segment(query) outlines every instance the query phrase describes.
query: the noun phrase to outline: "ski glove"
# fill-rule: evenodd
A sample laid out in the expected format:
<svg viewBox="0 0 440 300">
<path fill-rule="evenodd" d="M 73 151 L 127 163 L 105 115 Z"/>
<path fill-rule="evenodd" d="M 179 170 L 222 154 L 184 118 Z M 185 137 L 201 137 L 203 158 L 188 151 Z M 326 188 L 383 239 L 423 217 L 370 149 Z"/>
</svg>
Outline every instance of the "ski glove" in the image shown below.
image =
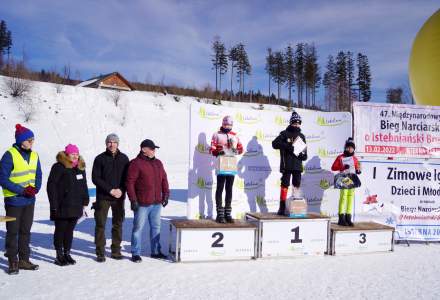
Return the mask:
<svg viewBox="0 0 440 300">
<path fill-rule="evenodd" d="M 35 187 L 29 186 L 28 186 L 24 189 L 24 193 L 23 191 L 25 197 L 27 198 L 31 198 L 35 197 L 36 193 L 36 191 Z"/>
<path fill-rule="evenodd" d="M 362 173 L 361 170 L 356 170 L 356 174 L 360 175 Z"/>
<path fill-rule="evenodd" d="M 91 209 L 94 210 L 98 210 L 99 208 L 98 202 L 96 201 L 92 203 Z"/>
<path fill-rule="evenodd" d="M 138 202 L 136 201 L 132 201 L 131 204 L 131 209 L 134 213 L 135 212 L 138 210 L 139 206 Z"/>
<path fill-rule="evenodd" d="M 162 206 L 165 207 L 168 205 L 168 201 L 169 197 L 170 196 L 166 195 L 163 197 L 162 204 Z"/>
<path fill-rule="evenodd" d="M 51 209 L 50 212 L 50 219 L 51 221 L 55 221 L 58 217 L 58 213 L 57 209 Z"/>
</svg>

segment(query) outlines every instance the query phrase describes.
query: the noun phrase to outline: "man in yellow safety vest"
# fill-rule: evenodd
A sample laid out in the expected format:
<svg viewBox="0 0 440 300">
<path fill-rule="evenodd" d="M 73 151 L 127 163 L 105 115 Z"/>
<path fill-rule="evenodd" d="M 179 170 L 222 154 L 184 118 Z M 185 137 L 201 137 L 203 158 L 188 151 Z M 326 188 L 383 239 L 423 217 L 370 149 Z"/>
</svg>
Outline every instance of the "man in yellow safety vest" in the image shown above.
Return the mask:
<svg viewBox="0 0 440 300">
<path fill-rule="evenodd" d="M 30 232 L 34 217 L 35 195 L 39 192 L 42 181 L 42 175 L 40 161 L 37 153 L 31 150 L 34 142 L 34 135 L 32 131 L 17 123 L 15 134 L 16 143 L 5 152 L 0 161 L 0 185 L 3 189 L 3 193 L 5 204 L 5 208 L 7 216 L 13 217 L 17 220 L 6 223 L 7 232 L 5 242 L 5 248 L 9 263 L 8 274 L 18 274 L 19 269 L 28 270 L 37 270 L 39 266 L 30 262 L 29 258 L 30 254 Z"/>
</svg>

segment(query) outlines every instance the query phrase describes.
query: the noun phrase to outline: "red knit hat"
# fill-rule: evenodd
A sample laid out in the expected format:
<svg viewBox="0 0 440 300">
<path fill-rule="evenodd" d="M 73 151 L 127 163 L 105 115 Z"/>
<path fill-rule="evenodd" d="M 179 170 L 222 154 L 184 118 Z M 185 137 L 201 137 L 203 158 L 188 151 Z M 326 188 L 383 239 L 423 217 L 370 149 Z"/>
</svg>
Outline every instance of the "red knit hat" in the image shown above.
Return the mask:
<svg viewBox="0 0 440 300">
<path fill-rule="evenodd" d="M 34 138 L 34 133 L 29 129 L 25 127 L 20 124 L 16 124 L 15 129 L 16 127 L 15 135 L 16 143 L 19 145 L 23 142 L 29 139 Z"/>
</svg>

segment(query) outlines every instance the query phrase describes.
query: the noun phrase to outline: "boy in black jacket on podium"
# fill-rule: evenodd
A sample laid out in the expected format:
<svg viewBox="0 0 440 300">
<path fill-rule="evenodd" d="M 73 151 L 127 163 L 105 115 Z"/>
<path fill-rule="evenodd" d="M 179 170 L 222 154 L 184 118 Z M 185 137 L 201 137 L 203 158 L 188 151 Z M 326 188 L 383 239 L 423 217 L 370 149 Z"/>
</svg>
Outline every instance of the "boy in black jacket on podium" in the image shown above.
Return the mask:
<svg viewBox="0 0 440 300">
<path fill-rule="evenodd" d="M 280 171 L 282 174 L 281 181 L 280 200 L 279 209 L 277 213 L 279 215 L 284 215 L 285 213 L 287 195 L 291 176 L 292 178 L 292 184 L 294 189 L 299 189 L 301 182 L 301 174 L 303 170 L 302 162 L 307 160 L 307 150 L 306 148 L 296 155 L 294 152 L 294 144 L 297 138 L 300 138 L 305 145 L 306 143 L 305 137 L 301 132 L 301 128 L 302 120 L 300 115 L 295 111 L 293 111 L 290 120 L 290 125 L 275 138 L 272 143 L 272 148 L 280 150 Z"/>
</svg>

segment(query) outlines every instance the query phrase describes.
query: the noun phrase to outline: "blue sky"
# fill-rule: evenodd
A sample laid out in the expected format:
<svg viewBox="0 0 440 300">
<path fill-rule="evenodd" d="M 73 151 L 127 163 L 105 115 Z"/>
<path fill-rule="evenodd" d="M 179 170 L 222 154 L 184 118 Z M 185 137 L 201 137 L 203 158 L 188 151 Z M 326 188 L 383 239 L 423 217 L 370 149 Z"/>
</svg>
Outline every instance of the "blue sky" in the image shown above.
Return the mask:
<svg viewBox="0 0 440 300">
<path fill-rule="evenodd" d="M 13 34 L 14 54 L 20 56 L 24 48 L 30 67 L 37 69 L 61 69 L 63 65 L 70 64 L 74 74 L 77 69 L 83 79 L 118 70 L 130 80 L 148 81 L 155 83 L 163 80 L 168 84 L 202 87 L 208 84 L 215 85 L 215 79 L 210 60 L 212 39 L 218 34 L 228 47 L 242 41 L 246 46 L 254 74 L 246 80 L 246 88 L 260 89 L 263 93 L 267 93 L 267 76 L 264 71 L 266 48 L 271 47 L 275 50 L 284 49 L 289 43 L 294 44 L 301 42 L 316 43 L 322 72 L 328 55 L 342 51 L 362 52 L 369 57 L 373 78 L 373 101 L 384 101 L 386 87 L 407 84 L 408 60 L 412 42 L 417 32 L 423 24 L 440 6 L 438 1 L 399 1 L 395 0 L 371 1 L 354 0 L 350 1 L 228 1 L 111 0 L 79 0 L 73 1 L 51 0 L 0 0 L 0 18 L 5 20 Z M 287 96 L 287 90 L 282 91 L 283 96 Z"/>
</svg>

